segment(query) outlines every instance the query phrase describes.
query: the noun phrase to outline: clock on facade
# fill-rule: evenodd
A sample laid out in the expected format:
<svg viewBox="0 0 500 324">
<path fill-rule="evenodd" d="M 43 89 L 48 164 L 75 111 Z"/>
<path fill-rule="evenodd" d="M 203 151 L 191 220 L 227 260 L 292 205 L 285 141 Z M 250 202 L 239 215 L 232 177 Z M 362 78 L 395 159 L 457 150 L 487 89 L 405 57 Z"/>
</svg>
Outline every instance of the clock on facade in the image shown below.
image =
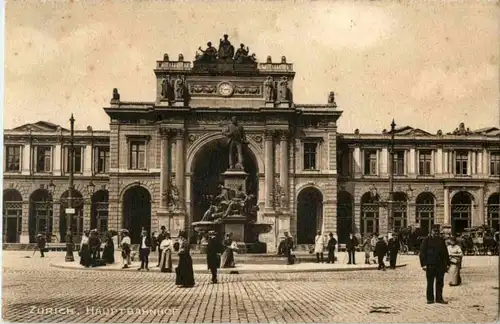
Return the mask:
<svg viewBox="0 0 500 324">
<path fill-rule="evenodd" d="M 228 82 L 221 82 L 218 87 L 218 91 L 221 96 L 227 97 L 232 95 L 234 90 L 234 88 L 232 84 Z"/>
</svg>

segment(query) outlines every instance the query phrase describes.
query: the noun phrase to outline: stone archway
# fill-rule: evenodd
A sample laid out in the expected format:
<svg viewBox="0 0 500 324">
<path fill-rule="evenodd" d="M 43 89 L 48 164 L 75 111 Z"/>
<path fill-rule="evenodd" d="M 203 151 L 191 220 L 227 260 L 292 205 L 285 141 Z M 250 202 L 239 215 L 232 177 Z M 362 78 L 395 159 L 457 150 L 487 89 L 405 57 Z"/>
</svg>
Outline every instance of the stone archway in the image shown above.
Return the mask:
<svg viewBox="0 0 500 324">
<path fill-rule="evenodd" d="M 123 228 L 128 229 L 129 230 L 132 244 L 139 244 L 142 227 L 150 233 L 151 229 L 151 224 L 152 206 L 151 195 L 145 187 L 135 185 L 135 186 L 130 187 L 123 193 L 122 202 Z"/>
<path fill-rule="evenodd" d="M 196 153 L 190 166 L 191 176 L 191 221 L 194 222 L 201 220 L 205 212 L 210 206 L 211 199 L 220 193 L 218 185 L 224 182 L 221 175 L 228 169 L 229 163 L 229 152 L 227 143 L 225 139 L 219 138 L 205 143 Z M 244 146 L 243 150 L 244 160 L 244 169 L 248 176 L 246 182 L 247 194 L 252 194 L 258 197 L 259 186 L 258 171 L 258 163 L 256 157 L 248 146 Z M 245 229 L 245 242 L 250 243 L 255 242 L 259 237 L 252 235 L 251 231 Z M 196 236 L 192 236 L 194 240 Z"/>
<path fill-rule="evenodd" d="M 3 243 L 15 243 L 19 242 L 19 238 L 21 233 L 22 219 L 22 196 L 20 192 L 14 189 L 6 189 L 3 193 Z"/>
<path fill-rule="evenodd" d="M 297 244 L 314 244 L 314 240 L 317 231 L 322 229 L 323 213 L 323 195 L 317 188 L 311 187 L 306 187 L 300 191 L 297 197 Z"/>
<path fill-rule="evenodd" d="M 423 192 L 417 196 L 416 201 L 416 222 L 423 233 L 430 234 L 430 233 L 435 221 L 435 198 L 433 194 L 429 192 Z"/>
<path fill-rule="evenodd" d="M 29 218 L 29 235 L 30 243 L 36 243 L 36 234 L 46 234 L 47 236 L 52 235 L 53 228 L 53 202 L 51 194 L 45 189 L 37 189 L 32 193 L 30 197 Z"/>
<path fill-rule="evenodd" d="M 71 218 L 71 223 L 70 228 L 73 238 L 73 242 L 80 242 L 83 234 L 84 228 L 83 229 L 84 221 L 84 202 L 82 194 L 77 190 L 73 189 L 71 197 L 72 202 L 71 206 L 75 211 Z M 69 188 L 61 196 L 59 229 L 60 237 L 60 242 L 66 242 L 66 239 L 68 220 L 65 209 L 69 207 Z"/>
<path fill-rule="evenodd" d="M 451 219 L 452 231 L 453 235 L 464 232 L 465 229 L 471 227 L 472 218 L 473 196 L 469 192 L 463 191 L 459 191 L 452 197 L 451 202 Z"/>
<path fill-rule="evenodd" d="M 490 195 L 487 202 L 487 222 L 490 227 L 496 231 L 496 230 L 500 230 L 500 193 L 497 192 Z"/>
</svg>

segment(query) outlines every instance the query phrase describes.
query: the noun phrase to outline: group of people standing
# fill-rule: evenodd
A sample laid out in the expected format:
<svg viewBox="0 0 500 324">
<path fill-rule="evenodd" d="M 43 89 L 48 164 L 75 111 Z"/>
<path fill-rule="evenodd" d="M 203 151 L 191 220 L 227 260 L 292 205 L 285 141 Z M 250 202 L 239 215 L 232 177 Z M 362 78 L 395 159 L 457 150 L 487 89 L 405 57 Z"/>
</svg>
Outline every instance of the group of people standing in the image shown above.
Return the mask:
<svg viewBox="0 0 500 324">
<path fill-rule="evenodd" d="M 363 243 L 362 248 L 365 254 L 365 264 L 369 264 L 373 263 L 378 264 L 378 270 L 386 271 L 386 266 L 384 260 L 384 256 L 389 262 L 389 269 L 396 269 L 396 263 L 398 254 L 400 250 L 400 243 L 397 234 L 392 232 L 388 234 L 387 238 L 382 235 L 373 234 L 365 238 Z M 374 254 L 372 259 L 371 254 Z"/>
<path fill-rule="evenodd" d="M 115 262 L 114 257 L 114 244 L 112 234 L 109 232 L 106 233 L 105 238 L 105 245 L 102 251 L 102 258 L 101 255 L 101 248 L 102 242 L 96 229 L 92 230 L 85 230 L 80 244 L 80 248 L 78 253 L 80 257 L 80 265 L 87 267 L 93 267 L 111 264 Z"/>
</svg>

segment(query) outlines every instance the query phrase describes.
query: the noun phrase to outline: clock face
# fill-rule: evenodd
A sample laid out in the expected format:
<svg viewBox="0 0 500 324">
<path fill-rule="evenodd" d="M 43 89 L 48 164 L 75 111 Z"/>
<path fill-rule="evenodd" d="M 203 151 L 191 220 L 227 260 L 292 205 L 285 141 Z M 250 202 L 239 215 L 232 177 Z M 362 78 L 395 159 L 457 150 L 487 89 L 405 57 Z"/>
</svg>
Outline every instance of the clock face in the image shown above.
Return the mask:
<svg viewBox="0 0 500 324">
<path fill-rule="evenodd" d="M 219 85 L 218 90 L 220 95 L 226 97 L 231 96 L 233 93 L 234 88 L 233 85 L 227 82 L 224 82 Z"/>
</svg>

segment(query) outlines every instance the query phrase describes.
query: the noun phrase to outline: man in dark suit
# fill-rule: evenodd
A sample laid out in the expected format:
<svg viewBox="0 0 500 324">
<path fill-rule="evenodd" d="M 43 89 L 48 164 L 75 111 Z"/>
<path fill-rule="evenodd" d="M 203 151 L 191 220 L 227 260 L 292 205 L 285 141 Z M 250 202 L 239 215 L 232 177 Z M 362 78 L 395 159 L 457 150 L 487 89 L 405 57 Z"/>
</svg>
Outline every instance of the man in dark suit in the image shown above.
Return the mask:
<svg viewBox="0 0 500 324">
<path fill-rule="evenodd" d="M 165 226 L 161 226 L 161 231 L 157 238 L 158 254 L 158 265 L 156 266 L 160 267 L 160 262 L 162 253 L 162 249 L 160 247 L 161 243 L 166 237 L 167 231 L 166 233 L 166 228 Z"/>
<path fill-rule="evenodd" d="M 358 241 L 356 237 L 352 234 L 354 233 L 349 233 L 349 237 L 346 243 L 346 248 L 348 255 L 349 259 L 348 264 L 356 264 L 355 261 L 355 251 L 357 244 L 358 246 Z"/>
<path fill-rule="evenodd" d="M 335 249 L 337 242 L 337 241 L 333 235 L 334 234 L 330 232 L 329 235 L 329 239 L 327 247 L 328 253 L 328 263 L 335 263 Z"/>
<path fill-rule="evenodd" d="M 419 256 L 422 269 L 426 271 L 427 285 L 427 303 L 430 304 L 434 303 L 447 304 L 443 297 L 444 276 L 449 266 L 449 257 L 447 247 L 445 241 L 440 235 L 439 226 L 434 226 L 431 236 L 425 237 L 420 247 L 420 252 Z M 435 300 L 434 297 L 434 282 L 435 280 L 436 289 Z"/>
<path fill-rule="evenodd" d="M 215 231 L 210 231 L 209 236 L 206 253 L 207 255 L 207 266 L 210 271 L 212 275 L 212 284 L 217 284 L 217 270 L 220 265 L 220 254 L 224 252 L 224 247 L 221 241 L 217 236 Z"/>
<path fill-rule="evenodd" d="M 389 257 L 390 269 L 396 269 L 396 263 L 397 257 L 400 247 L 400 242 L 396 233 L 392 233 L 392 237 L 389 239 L 388 244 L 388 255 Z"/>
<path fill-rule="evenodd" d="M 378 241 L 377 241 L 374 249 L 374 253 L 377 257 L 378 265 L 378 270 L 381 270 L 385 271 L 386 269 L 384 261 L 384 257 L 386 254 L 388 250 L 388 248 L 387 244 L 384 239 L 383 235 L 378 236 Z"/>
<path fill-rule="evenodd" d="M 40 234 L 38 234 L 37 237 L 37 241 L 39 250 L 42 258 L 44 257 L 44 252 L 46 244 L 46 240 L 44 235 Z"/>
<path fill-rule="evenodd" d="M 149 261 L 149 257 L 151 245 L 151 237 L 150 237 L 145 229 L 143 229 L 142 234 L 141 232 L 139 251 L 139 257 L 141 261 L 141 267 L 136 270 L 140 271 L 142 269 L 147 269 L 145 270 L 149 271 L 148 265 Z"/>
</svg>

